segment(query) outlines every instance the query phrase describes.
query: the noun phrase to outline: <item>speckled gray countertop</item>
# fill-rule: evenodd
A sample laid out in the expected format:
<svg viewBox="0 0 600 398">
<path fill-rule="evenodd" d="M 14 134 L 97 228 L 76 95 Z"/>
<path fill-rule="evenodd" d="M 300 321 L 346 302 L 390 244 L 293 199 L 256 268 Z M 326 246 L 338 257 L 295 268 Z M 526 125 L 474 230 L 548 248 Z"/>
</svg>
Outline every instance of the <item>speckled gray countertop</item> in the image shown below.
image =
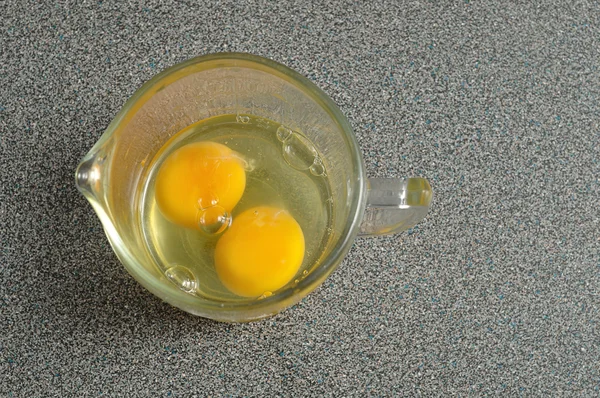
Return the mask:
<svg viewBox="0 0 600 398">
<path fill-rule="evenodd" d="M 600 70 L 600 4 L 596 1 L 552 1 L 518 5 L 496 2 L 328 1 L 319 5 L 304 1 L 211 2 L 207 7 L 188 1 L 131 4 L 94 1 L 27 2 L 0 1 L 0 397 L 65 396 L 186 397 L 199 396 L 549 396 L 598 396 L 600 392 Z M 325 284 L 297 305 L 272 319 L 244 325 L 221 324 L 190 316 L 160 301 L 138 285 L 117 261 L 90 206 L 74 188 L 74 168 L 128 98 L 146 80 L 164 68 L 194 56 L 219 51 L 251 52 L 282 62 L 310 78 L 337 102 L 356 130 L 370 176 L 418 175 L 430 178 L 437 198 L 428 218 L 410 233 L 385 238 L 357 240 L 346 260 Z"/>
</svg>

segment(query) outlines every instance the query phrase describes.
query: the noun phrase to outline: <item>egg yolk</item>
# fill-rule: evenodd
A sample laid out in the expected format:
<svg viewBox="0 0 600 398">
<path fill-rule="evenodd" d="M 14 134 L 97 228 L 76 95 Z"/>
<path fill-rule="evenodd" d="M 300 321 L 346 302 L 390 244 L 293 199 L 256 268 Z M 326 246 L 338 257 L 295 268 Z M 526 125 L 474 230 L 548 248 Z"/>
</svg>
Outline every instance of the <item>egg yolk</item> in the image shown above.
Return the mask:
<svg viewBox="0 0 600 398">
<path fill-rule="evenodd" d="M 156 181 L 156 200 L 163 215 L 172 222 L 185 227 L 199 229 L 203 223 L 211 223 L 216 221 L 220 215 L 216 211 L 202 213 L 206 209 L 218 209 L 230 213 L 241 198 L 245 188 L 246 180 L 243 162 L 237 154 L 225 145 L 212 142 L 198 142 L 181 147 L 168 156 L 159 170 Z"/>
<path fill-rule="evenodd" d="M 217 243 L 215 251 L 215 268 L 222 283 L 232 292 L 240 296 L 249 297 L 254 297 L 280 289 L 295 276 L 303 260 L 305 248 L 304 236 L 301 227 L 293 217 L 285 210 L 273 207 L 261 206 L 246 210 L 233 219 L 232 225 L 223 235 Z"/>
</svg>

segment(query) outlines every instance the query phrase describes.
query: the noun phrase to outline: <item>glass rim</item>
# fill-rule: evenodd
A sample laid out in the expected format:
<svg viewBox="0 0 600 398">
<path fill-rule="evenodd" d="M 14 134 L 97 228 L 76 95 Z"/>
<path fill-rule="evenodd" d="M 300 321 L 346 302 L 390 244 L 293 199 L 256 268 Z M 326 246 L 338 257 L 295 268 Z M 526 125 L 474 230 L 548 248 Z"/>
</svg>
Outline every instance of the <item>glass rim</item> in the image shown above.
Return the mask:
<svg viewBox="0 0 600 398">
<path fill-rule="evenodd" d="M 155 295 L 173 305 L 187 311 L 191 308 L 199 310 L 193 312 L 201 316 L 227 312 L 241 313 L 250 310 L 264 316 L 268 316 L 296 303 L 320 285 L 337 267 L 349 250 L 356 235 L 365 210 L 366 191 L 364 166 L 359 146 L 349 122 L 331 98 L 307 78 L 290 68 L 273 60 L 247 53 L 226 52 L 209 54 L 193 58 L 165 69 L 141 85 L 126 102 L 89 153 L 94 153 L 97 147 L 101 146 L 117 129 L 121 122 L 144 95 L 160 84 L 164 78 L 191 66 L 212 61 L 243 61 L 249 65 L 262 66 L 261 70 L 270 73 L 277 72 L 287 77 L 289 82 L 307 95 L 332 116 L 343 132 L 354 161 L 354 171 L 358 177 L 344 229 L 330 252 L 320 264 L 294 286 L 285 288 L 276 292 L 272 295 L 259 300 L 235 301 L 215 301 L 186 293 L 174 286 L 168 286 L 149 271 L 145 267 L 130 251 L 122 240 L 112 220 L 99 203 L 92 203 L 104 226 L 106 234 L 122 264 L 139 283 Z M 217 65 L 216 67 L 243 66 L 244 65 Z M 250 316 L 250 319 L 260 318 L 260 316 Z M 234 319 L 238 317 L 224 317 Z"/>
</svg>

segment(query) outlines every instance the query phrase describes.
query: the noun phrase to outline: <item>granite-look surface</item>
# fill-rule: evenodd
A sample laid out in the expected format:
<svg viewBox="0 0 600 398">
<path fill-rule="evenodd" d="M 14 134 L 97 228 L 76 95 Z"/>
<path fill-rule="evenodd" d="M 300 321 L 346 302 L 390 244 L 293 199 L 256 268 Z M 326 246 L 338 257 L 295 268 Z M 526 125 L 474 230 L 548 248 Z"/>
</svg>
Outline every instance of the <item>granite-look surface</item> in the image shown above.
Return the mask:
<svg viewBox="0 0 600 398">
<path fill-rule="evenodd" d="M 322 3 L 273 1 L 162 2 L 56 1 L 41 5 L 36 2 L 4 0 L 0 10 L 0 397 L 75 396 L 175 397 L 232 396 L 598 396 L 600 392 L 600 70 L 600 4 L 596 1 L 550 1 L 519 5 L 503 2 L 327 1 Z M 357 240 L 346 260 L 323 286 L 294 307 L 269 320 L 243 325 L 222 324 L 190 316 L 160 301 L 140 287 L 118 263 L 91 208 L 74 187 L 74 168 L 133 92 L 158 71 L 194 56 L 221 51 L 253 52 L 285 64 L 310 78 L 335 100 L 355 128 L 370 176 L 420 175 L 429 178 L 437 195 L 430 216 L 412 232 L 385 238 Z"/>
</svg>

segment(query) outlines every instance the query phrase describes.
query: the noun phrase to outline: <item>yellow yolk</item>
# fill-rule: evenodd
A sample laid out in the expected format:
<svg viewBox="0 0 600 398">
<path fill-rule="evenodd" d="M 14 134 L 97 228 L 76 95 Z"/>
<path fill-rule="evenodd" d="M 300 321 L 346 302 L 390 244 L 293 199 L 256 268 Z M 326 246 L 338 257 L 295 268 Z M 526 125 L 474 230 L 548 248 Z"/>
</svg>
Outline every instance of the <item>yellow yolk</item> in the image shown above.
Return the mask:
<svg viewBox="0 0 600 398">
<path fill-rule="evenodd" d="M 156 200 L 163 215 L 172 222 L 185 227 L 199 229 L 202 223 L 210 223 L 217 220 L 218 212 L 207 212 L 201 217 L 202 210 L 219 206 L 225 211 L 230 213 L 241 198 L 245 188 L 246 178 L 243 163 L 237 154 L 225 145 L 212 142 L 200 142 L 183 146 L 171 154 L 163 163 L 158 173 L 156 181 Z"/>
<path fill-rule="evenodd" d="M 297 222 L 287 211 L 273 207 L 259 206 L 245 211 L 233 219 L 232 225 L 223 235 L 217 243 L 215 251 L 215 265 L 217 273 L 221 281 L 229 290 L 238 295 L 248 297 L 254 297 L 259 296 L 266 292 L 272 292 L 281 288 L 295 276 L 303 260 L 305 248 L 304 236 L 301 228 Z"/>
</svg>

